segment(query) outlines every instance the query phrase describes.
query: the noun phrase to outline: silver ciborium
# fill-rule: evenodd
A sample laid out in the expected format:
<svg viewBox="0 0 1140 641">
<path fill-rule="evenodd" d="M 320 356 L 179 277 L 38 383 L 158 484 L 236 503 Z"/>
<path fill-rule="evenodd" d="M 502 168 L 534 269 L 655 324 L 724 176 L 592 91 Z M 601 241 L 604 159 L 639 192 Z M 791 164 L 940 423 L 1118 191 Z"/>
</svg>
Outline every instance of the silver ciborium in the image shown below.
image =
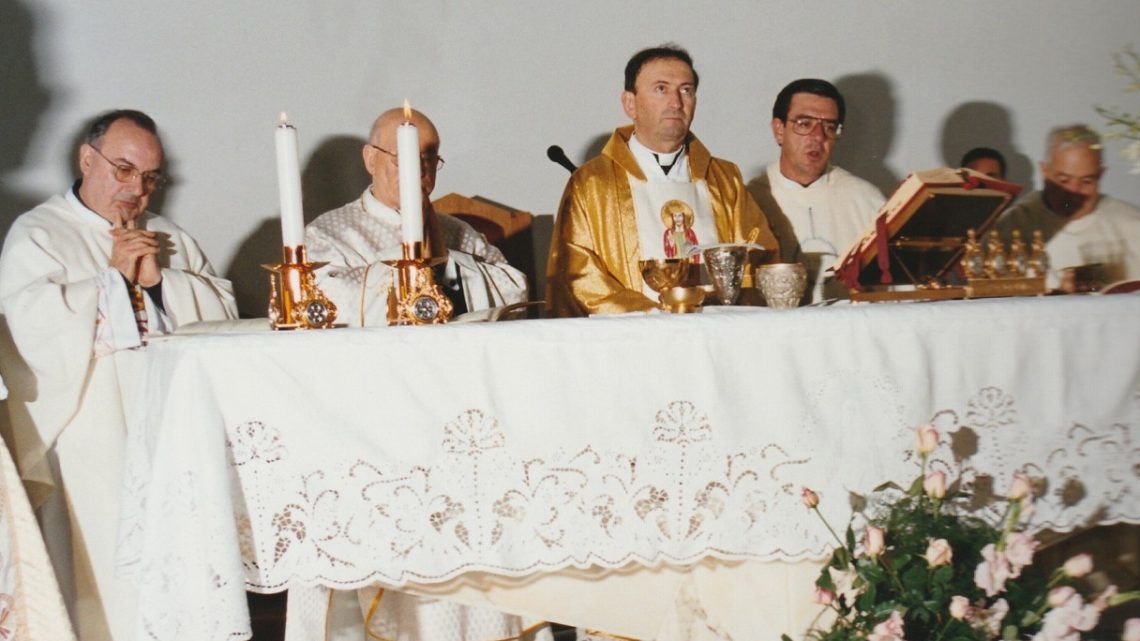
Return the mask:
<svg viewBox="0 0 1140 641">
<path fill-rule="evenodd" d="M 684 311 L 692 311 L 693 303 L 691 296 L 686 297 L 672 290 L 686 289 L 682 287 L 688 280 L 692 261 L 688 258 L 666 258 L 664 259 L 649 259 L 639 261 L 639 267 L 645 283 L 659 295 L 660 308 L 673 312 Z"/>
<path fill-rule="evenodd" d="M 807 270 L 801 263 L 779 263 L 759 266 L 755 273 L 755 281 L 763 296 L 768 307 L 773 308 L 793 308 L 798 306 L 803 296 L 807 282 Z"/>
<path fill-rule="evenodd" d="M 735 303 L 741 291 L 745 264 L 749 251 L 754 245 L 742 243 L 722 243 L 702 248 L 704 262 L 714 288 L 716 296 L 721 305 L 731 305 Z"/>
</svg>

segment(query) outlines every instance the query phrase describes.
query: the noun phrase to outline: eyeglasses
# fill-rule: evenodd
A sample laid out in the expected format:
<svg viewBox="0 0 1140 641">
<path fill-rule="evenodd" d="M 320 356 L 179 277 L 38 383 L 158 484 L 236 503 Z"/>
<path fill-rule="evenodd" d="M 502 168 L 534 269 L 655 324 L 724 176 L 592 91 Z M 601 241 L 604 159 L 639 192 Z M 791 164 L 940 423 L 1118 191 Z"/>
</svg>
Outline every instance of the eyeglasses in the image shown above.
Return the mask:
<svg viewBox="0 0 1140 641">
<path fill-rule="evenodd" d="M 441 170 L 445 163 L 444 159 L 437 154 L 433 153 L 420 154 L 421 167 L 424 169 L 431 169 L 437 171 Z M 370 143 L 368 145 L 389 156 L 393 159 L 394 163 L 398 166 L 399 159 L 397 154 Z"/>
<path fill-rule="evenodd" d="M 800 116 L 785 122 L 790 123 L 793 131 L 799 135 L 808 135 L 812 133 L 818 124 L 821 128 L 826 138 L 837 138 L 841 136 L 843 132 L 843 124 L 835 120 L 821 118 L 809 116 Z"/>
<path fill-rule="evenodd" d="M 133 165 L 128 163 L 120 164 L 105 156 L 98 147 L 91 145 L 92 149 L 112 166 L 115 179 L 120 182 L 125 183 L 133 182 L 136 177 L 140 177 L 143 188 L 148 192 L 154 191 L 165 184 L 166 180 L 161 171 L 155 170 L 143 172 Z"/>
</svg>

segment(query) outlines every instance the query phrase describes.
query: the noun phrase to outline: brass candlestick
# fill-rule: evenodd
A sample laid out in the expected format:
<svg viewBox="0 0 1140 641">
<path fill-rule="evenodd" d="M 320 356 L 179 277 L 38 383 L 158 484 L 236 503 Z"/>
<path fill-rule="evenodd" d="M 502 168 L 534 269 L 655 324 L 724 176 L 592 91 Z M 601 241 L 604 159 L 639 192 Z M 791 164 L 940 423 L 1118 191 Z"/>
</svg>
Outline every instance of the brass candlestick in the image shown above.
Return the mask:
<svg viewBox="0 0 1140 641">
<path fill-rule="evenodd" d="M 273 330 L 332 328 L 337 316 L 337 309 L 334 303 L 328 299 L 316 284 L 314 271 L 328 263 L 324 262 L 308 262 L 305 245 L 283 246 L 283 263 L 262 266 L 269 271 L 270 296 L 268 313 Z"/>
<path fill-rule="evenodd" d="M 451 302 L 435 282 L 431 266 L 444 262 L 443 258 L 424 257 L 422 242 L 403 245 L 403 259 L 382 261 L 398 270 L 388 290 L 388 325 L 418 325 L 447 323 L 453 313 L 453 306 Z"/>
</svg>

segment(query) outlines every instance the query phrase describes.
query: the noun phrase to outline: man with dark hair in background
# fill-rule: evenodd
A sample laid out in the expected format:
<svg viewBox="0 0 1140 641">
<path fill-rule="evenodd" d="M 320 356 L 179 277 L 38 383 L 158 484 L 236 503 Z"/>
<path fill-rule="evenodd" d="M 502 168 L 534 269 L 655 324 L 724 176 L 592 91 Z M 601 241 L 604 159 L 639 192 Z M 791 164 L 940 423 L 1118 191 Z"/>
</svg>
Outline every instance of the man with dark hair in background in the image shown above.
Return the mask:
<svg viewBox="0 0 1140 641">
<path fill-rule="evenodd" d="M 771 130 L 781 150 L 779 159 L 769 165 L 764 173 L 750 181 L 747 189 L 767 214 L 781 245 L 781 259 L 786 262 L 802 262 L 808 270 L 807 302 L 845 297 L 845 289 L 826 272 L 827 268 L 868 229 L 884 200 L 880 191 L 868 182 L 830 163 L 830 156 L 843 131 L 846 108 L 844 98 L 832 83 L 818 79 L 798 79 L 779 91 L 772 110 Z"/>
<path fill-rule="evenodd" d="M 987 147 L 975 147 L 966 152 L 959 163 L 960 167 L 967 168 L 1000 180 L 1005 180 L 1007 167 L 1005 158 L 998 150 Z"/>
</svg>

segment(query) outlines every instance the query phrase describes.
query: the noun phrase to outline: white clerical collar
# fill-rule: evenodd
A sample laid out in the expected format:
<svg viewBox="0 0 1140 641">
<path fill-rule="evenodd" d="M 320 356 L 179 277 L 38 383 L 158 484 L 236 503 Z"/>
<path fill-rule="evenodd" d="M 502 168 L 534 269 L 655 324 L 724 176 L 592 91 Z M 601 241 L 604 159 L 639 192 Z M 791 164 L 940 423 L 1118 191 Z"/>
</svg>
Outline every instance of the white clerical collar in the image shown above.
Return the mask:
<svg viewBox="0 0 1140 641">
<path fill-rule="evenodd" d="M 805 190 L 815 188 L 817 185 L 821 187 L 828 183 L 832 169 L 832 165 L 828 165 L 823 174 L 810 184 L 805 186 L 789 178 L 783 174 L 779 167 L 779 161 L 773 164 L 775 177 L 783 188 Z"/>
<path fill-rule="evenodd" d="M 366 212 L 381 219 L 383 221 L 392 224 L 399 225 L 401 221 L 400 213 L 395 210 L 380 202 L 371 192 L 371 187 L 365 189 L 361 198 L 361 202 L 363 207 Z"/>
<path fill-rule="evenodd" d="M 105 226 L 114 227 L 111 222 L 86 206 L 79 198 L 76 192 L 78 187 L 78 182 L 76 185 L 66 191 L 64 197 L 72 206 L 77 213 L 89 223 L 94 224 L 101 223 Z"/>
<path fill-rule="evenodd" d="M 680 181 L 685 182 L 690 181 L 684 143 L 679 149 L 669 153 L 661 153 L 652 151 L 638 140 L 635 133 L 630 136 L 628 145 L 644 175 L 650 180 Z M 672 165 L 672 169 L 667 175 L 662 168 L 662 165 Z"/>
</svg>

